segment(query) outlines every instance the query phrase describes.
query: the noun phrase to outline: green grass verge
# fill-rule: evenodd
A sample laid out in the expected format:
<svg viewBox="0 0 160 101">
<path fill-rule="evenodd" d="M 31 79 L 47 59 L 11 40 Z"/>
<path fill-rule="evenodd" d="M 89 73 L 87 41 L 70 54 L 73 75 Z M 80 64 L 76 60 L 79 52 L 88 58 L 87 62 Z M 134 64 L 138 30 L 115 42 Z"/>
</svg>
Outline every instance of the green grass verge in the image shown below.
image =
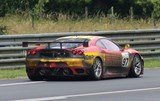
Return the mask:
<svg viewBox="0 0 160 101">
<path fill-rule="evenodd" d="M 147 68 L 155 68 L 160 67 L 160 59 L 150 59 L 148 60 L 144 60 L 144 64 L 145 62 L 144 67 Z"/>
<path fill-rule="evenodd" d="M 5 79 L 20 78 L 26 78 L 27 76 L 26 75 L 25 68 L 21 68 L 17 69 L 1 69 L 0 72 L 0 79 Z M 160 69 L 160 59 L 154 59 L 150 60 L 145 60 L 145 65 L 144 63 L 145 67 L 146 68 L 155 68 L 159 67 Z"/>
<path fill-rule="evenodd" d="M 15 78 L 22 78 L 26 77 L 25 68 L 20 68 L 18 69 L 1 69 L 0 72 L 0 79 L 4 79 Z"/>
</svg>

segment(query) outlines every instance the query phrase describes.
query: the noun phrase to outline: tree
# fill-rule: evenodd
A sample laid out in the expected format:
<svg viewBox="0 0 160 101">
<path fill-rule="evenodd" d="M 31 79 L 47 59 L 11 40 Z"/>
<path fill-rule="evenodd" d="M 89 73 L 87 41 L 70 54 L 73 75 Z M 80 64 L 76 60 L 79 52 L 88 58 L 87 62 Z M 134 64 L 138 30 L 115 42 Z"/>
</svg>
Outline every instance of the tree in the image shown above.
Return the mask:
<svg viewBox="0 0 160 101">
<path fill-rule="evenodd" d="M 153 9 L 152 17 L 157 20 L 160 19 L 160 1 L 159 0 L 155 0 L 153 1 L 154 7 L 154 11 Z"/>
<path fill-rule="evenodd" d="M 44 8 L 45 4 L 49 2 L 49 0 L 38 0 L 38 2 L 33 9 L 33 13 L 38 16 L 41 17 L 42 17 L 43 11 L 44 13 Z"/>
</svg>

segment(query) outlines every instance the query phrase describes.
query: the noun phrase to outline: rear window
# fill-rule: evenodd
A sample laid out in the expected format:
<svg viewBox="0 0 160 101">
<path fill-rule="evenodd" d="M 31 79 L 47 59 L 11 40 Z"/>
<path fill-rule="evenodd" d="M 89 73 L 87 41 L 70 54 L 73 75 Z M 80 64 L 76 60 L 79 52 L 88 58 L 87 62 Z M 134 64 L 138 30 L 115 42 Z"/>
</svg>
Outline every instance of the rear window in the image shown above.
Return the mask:
<svg viewBox="0 0 160 101">
<path fill-rule="evenodd" d="M 70 42 L 88 42 L 89 40 L 90 39 L 80 38 L 66 38 L 62 39 L 58 39 L 53 42 L 66 42 L 66 43 L 62 43 L 62 48 L 74 48 L 78 47 L 82 45 L 82 43 L 69 43 Z M 60 48 L 60 43 L 51 43 L 50 46 L 50 48 Z M 67 42 L 68 42 L 68 43 L 67 43 Z"/>
</svg>

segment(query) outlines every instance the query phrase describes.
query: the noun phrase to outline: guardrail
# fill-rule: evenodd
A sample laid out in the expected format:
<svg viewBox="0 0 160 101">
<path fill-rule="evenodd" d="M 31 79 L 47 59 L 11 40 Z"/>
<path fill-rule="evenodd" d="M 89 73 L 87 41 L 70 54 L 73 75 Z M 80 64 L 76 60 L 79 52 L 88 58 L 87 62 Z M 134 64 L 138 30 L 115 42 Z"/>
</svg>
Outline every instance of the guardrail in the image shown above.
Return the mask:
<svg viewBox="0 0 160 101">
<path fill-rule="evenodd" d="M 9 68 L 20 67 L 24 67 L 25 56 L 25 52 L 26 50 L 31 48 L 32 47 L 25 48 L 27 47 L 22 47 L 22 42 L 25 41 L 51 41 L 58 37 L 64 36 L 75 35 L 93 35 L 104 36 L 109 38 L 123 46 L 126 44 L 130 44 L 132 48 L 136 49 L 136 50 L 140 51 L 141 55 L 145 58 L 160 58 L 160 29 L 151 29 L 149 30 L 127 30 L 109 31 L 105 31 L 87 32 L 75 32 L 57 33 L 52 33 L 34 34 L 16 35 L 0 35 L 0 68 Z"/>
</svg>

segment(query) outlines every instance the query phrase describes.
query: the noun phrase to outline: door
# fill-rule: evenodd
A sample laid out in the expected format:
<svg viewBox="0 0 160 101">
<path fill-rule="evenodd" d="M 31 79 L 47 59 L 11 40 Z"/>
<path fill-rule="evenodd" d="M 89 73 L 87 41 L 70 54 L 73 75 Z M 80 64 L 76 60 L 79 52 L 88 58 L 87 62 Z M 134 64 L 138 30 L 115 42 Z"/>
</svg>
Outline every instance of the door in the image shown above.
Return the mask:
<svg viewBox="0 0 160 101">
<path fill-rule="evenodd" d="M 106 67 L 105 72 L 106 70 L 107 75 L 112 76 L 116 76 L 123 75 L 124 71 L 125 73 L 125 68 L 122 67 L 122 54 L 120 48 L 115 44 L 109 40 L 105 39 L 101 39 L 101 41 L 104 45 L 105 47 L 104 51 L 106 54 L 105 59 L 106 63 Z"/>
</svg>

